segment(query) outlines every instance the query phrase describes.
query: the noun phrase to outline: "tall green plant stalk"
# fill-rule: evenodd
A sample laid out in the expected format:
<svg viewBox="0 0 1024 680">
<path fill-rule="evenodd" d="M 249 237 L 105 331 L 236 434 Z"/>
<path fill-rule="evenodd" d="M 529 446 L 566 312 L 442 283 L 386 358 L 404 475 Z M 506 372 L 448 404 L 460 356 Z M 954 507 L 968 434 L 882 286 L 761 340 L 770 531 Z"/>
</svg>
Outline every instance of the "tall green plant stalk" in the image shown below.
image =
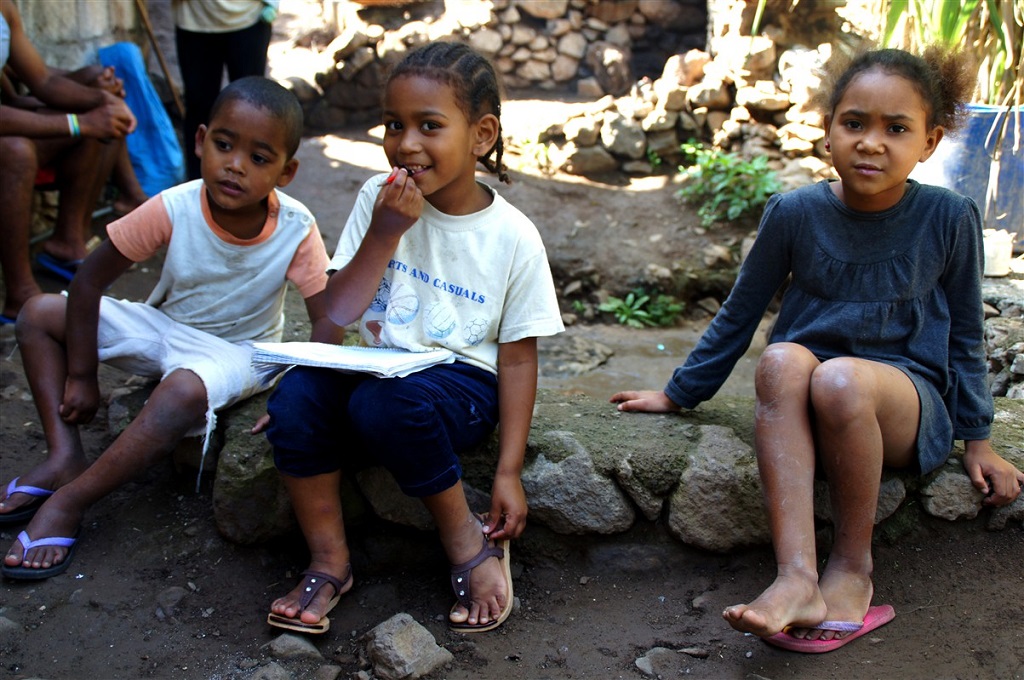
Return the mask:
<svg viewBox="0 0 1024 680">
<path fill-rule="evenodd" d="M 1024 55 L 1021 50 L 1024 39 L 1024 3 L 1015 0 L 883 0 L 886 20 L 882 40 L 884 45 L 917 51 L 925 45 L 936 44 L 954 48 L 963 47 L 972 53 L 979 65 L 979 77 L 974 102 L 995 105 L 1020 105 L 1024 81 Z"/>
</svg>

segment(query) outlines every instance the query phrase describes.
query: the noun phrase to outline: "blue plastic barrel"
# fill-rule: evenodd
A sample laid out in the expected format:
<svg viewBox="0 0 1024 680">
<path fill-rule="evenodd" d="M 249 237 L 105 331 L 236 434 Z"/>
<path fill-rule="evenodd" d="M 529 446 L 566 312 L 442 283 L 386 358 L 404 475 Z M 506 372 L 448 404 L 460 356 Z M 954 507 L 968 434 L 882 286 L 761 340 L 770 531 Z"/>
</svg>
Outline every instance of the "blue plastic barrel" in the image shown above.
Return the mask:
<svg viewBox="0 0 1024 680">
<path fill-rule="evenodd" d="M 1024 242 L 1024 111 L 1019 107 L 1006 107 L 972 104 L 967 106 L 967 113 L 963 128 L 945 136 L 930 159 L 917 167 L 910 176 L 918 181 L 946 187 L 975 199 L 985 218 L 984 228 L 1002 229 L 1015 234 L 1018 245 Z M 992 165 L 997 131 L 989 135 L 995 124 L 1001 126 L 1008 115 L 1009 120 L 1002 140 L 995 197 L 991 204 L 986 206 L 990 177 L 995 178 Z M 1020 148 L 1014 153 L 1014 125 L 1020 120 Z"/>
</svg>

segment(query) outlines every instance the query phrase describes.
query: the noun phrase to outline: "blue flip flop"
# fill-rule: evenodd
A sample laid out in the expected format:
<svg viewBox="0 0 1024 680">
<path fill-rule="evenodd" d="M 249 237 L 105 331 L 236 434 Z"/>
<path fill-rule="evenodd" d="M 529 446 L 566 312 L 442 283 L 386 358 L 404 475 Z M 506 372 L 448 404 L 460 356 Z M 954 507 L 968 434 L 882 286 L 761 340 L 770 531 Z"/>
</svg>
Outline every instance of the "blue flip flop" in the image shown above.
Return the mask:
<svg viewBox="0 0 1024 680">
<path fill-rule="evenodd" d="M 77 272 L 78 267 L 85 261 L 81 259 L 73 260 L 63 260 L 55 257 L 44 252 L 40 252 L 36 257 L 36 261 L 39 266 L 61 278 L 70 282 L 74 277 Z"/>
<path fill-rule="evenodd" d="M 16 324 L 16 318 L 8 316 L 4 314 L 0 314 L 0 326 L 7 325 Z"/>
<path fill-rule="evenodd" d="M 31 496 L 35 499 L 11 512 L 0 513 L 0 526 L 7 526 L 26 523 L 32 518 L 45 500 L 55 492 L 51 490 L 27 485 L 19 486 L 17 481 L 21 478 L 15 478 L 7 485 L 5 499 L 17 492 Z"/>
<path fill-rule="evenodd" d="M 77 531 L 75 537 L 46 537 L 34 541 L 23 531 L 18 534 L 18 541 L 23 545 L 23 556 L 30 548 L 45 546 L 67 547 L 69 551 L 62 561 L 47 568 L 34 569 L 20 566 L 12 567 L 5 564 L 0 567 L 0 572 L 5 577 L 16 580 L 43 580 L 61 574 L 69 567 L 76 549 L 78 536 Z"/>
</svg>

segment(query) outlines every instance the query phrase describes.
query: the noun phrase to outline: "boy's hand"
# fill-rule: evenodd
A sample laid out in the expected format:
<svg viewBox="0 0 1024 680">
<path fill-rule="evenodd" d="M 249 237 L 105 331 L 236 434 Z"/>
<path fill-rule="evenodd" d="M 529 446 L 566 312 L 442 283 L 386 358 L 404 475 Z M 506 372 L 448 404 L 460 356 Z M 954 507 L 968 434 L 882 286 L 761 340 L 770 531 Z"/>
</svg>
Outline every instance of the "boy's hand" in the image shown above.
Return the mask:
<svg viewBox="0 0 1024 680">
<path fill-rule="evenodd" d="M 100 399 L 100 393 L 97 379 L 77 379 L 69 376 L 66 380 L 63 400 L 59 407 L 59 414 L 64 421 L 70 424 L 80 425 L 90 422 L 95 415 Z"/>
<path fill-rule="evenodd" d="M 617 410 L 622 411 L 655 412 L 677 412 L 682 408 L 670 400 L 663 391 L 625 391 L 614 394 L 609 402 L 618 404 Z"/>
<path fill-rule="evenodd" d="M 1018 496 L 1024 483 L 1024 474 L 1012 464 L 995 453 L 989 440 L 965 441 L 965 453 L 963 459 L 963 465 L 975 488 L 986 495 L 982 504 L 996 507 L 1006 505 L 1014 501 Z"/>
<path fill-rule="evenodd" d="M 386 239 L 398 240 L 419 218 L 422 212 L 424 200 L 423 194 L 404 168 L 394 168 L 391 175 L 381 188 L 374 206 L 370 229 Z"/>
<path fill-rule="evenodd" d="M 491 507 L 484 528 L 484 534 L 493 540 L 518 538 L 525 529 L 528 509 L 524 490 L 519 475 L 496 475 L 492 491 Z"/>
</svg>

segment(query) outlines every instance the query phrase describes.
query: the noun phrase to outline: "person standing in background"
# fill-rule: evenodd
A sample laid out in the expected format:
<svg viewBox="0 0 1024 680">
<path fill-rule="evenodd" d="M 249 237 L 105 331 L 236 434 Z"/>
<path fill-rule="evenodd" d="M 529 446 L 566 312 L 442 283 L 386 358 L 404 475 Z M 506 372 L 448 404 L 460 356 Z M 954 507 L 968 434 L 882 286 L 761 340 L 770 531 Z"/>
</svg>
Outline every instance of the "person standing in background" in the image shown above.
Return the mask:
<svg viewBox="0 0 1024 680">
<path fill-rule="evenodd" d="M 226 67 L 229 83 L 247 76 L 264 76 L 267 64 L 267 52 L 271 36 L 271 23 L 276 16 L 280 0 L 173 0 L 176 47 L 184 92 L 185 116 L 183 123 L 183 145 L 188 180 L 200 178 L 200 161 L 192 150 L 199 126 L 206 123 L 212 105 L 222 88 L 224 72 Z"/>
</svg>

